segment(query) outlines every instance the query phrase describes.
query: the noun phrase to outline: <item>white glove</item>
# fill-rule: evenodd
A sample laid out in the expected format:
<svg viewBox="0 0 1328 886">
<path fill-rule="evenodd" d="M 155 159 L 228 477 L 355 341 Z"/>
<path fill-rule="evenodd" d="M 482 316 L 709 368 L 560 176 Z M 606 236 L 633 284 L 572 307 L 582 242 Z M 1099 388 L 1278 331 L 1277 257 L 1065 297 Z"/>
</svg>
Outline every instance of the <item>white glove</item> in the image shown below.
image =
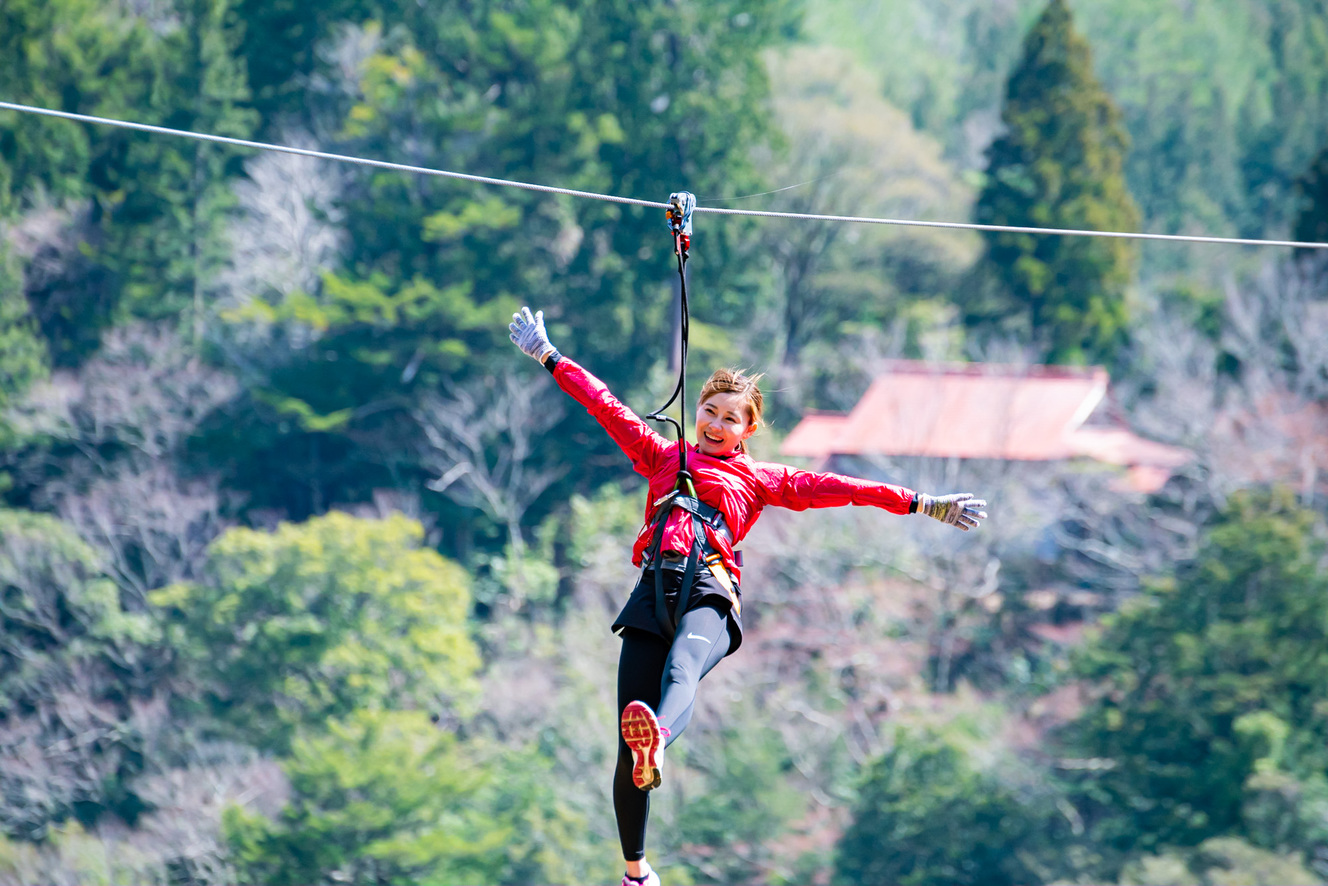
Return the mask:
<svg viewBox="0 0 1328 886">
<path fill-rule="evenodd" d="M 556 348 L 549 341 L 544 325 L 542 309 L 533 315 L 528 307 L 522 307 L 521 312 L 513 314 L 513 321 L 509 324 L 510 338 L 523 352 L 542 364 L 551 355 L 557 353 Z"/>
<path fill-rule="evenodd" d="M 934 497 L 919 493 L 917 511 L 949 525 L 955 526 L 965 531 L 978 527 L 980 520 L 988 518 L 984 509 L 987 505 L 987 501 L 974 499 L 973 495 L 968 493 L 956 494 Z"/>
</svg>

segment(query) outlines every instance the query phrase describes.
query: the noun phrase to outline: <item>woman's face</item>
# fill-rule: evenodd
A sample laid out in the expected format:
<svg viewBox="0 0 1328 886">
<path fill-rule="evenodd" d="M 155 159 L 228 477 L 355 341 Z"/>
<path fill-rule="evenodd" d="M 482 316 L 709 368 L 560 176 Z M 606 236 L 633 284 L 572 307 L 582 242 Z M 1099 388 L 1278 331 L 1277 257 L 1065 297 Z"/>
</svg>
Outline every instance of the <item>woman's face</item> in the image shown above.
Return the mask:
<svg viewBox="0 0 1328 886">
<path fill-rule="evenodd" d="M 697 410 L 696 437 L 700 451 L 709 455 L 728 455 L 738 448 L 739 443 L 752 435 L 757 426 L 750 421 L 747 400 L 740 393 L 715 393 L 701 403 Z"/>
</svg>

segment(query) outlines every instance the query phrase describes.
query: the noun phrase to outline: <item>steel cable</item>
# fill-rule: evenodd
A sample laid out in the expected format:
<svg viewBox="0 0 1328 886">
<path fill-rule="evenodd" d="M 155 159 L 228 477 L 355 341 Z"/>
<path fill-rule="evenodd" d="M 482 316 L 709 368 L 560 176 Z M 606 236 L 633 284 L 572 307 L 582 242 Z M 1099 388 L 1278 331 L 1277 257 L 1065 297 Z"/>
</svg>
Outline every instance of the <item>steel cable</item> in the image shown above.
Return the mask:
<svg viewBox="0 0 1328 886">
<path fill-rule="evenodd" d="M 0 101 L 0 109 L 158 134 L 175 136 L 251 149 L 280 152 L 401 172 L 429 175 L 479 183 L 651 208 L 668 209 L 667 203 L 431 168 L 177 129 Z M 696 213 L 782 219 L 997 232 L 1038 235 L 1052 235 L 1248 246 L 1270 246 L 1328 250 L 1328 243 L 1131 232 L 1054 228 L 803 213 L 695 206 Z"/>
</svg>

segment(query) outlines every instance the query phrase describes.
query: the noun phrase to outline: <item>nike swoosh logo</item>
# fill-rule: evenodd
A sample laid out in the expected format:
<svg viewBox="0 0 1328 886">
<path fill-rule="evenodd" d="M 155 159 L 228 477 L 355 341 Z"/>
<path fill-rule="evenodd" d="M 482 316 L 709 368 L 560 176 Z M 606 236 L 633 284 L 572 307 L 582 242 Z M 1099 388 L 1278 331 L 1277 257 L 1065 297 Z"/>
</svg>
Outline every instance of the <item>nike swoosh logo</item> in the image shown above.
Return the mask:
<svg viewBox="0 0 1328 886">
<path fill-rule="evenodd" d="M 696 639 L 703 640 L 709 644 L 713 642 L 705 637 L 689 632 L 686 639 Z"/>
</svg>

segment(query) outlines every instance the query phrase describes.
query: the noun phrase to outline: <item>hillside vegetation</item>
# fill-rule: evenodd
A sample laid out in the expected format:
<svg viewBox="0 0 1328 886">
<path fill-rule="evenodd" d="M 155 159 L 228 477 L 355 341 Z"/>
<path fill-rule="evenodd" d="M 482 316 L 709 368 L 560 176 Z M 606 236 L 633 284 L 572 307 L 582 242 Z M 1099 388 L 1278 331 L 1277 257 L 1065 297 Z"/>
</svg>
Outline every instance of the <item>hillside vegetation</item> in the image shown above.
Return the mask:
<svg viewBox="0 0 1328 886">
<path fill-rule="evenodd" d="M 671 388 L 676 276 L 662 212 L 0 112 L 0 884 L 612 883 L 621 871 L 612 813 L 614 616 L 637 576 L 627 557 L 642 515 L 644 486 L 606 435 L 507 341 L 507 320 L 523 303 L 544 310 L 552 340 L 643 413 Z M 697 711 L 652 806 L 650 855 L 668 883 L 1133 884 L 1328 882 L 1328 697 L 1323 625 L 1328 623 L 1328 261 L 1313 251 L 1130 243 L 698 215 L 689 287 L 692 390 L 718 364 L 765 370 L 769 425 L 752 443 L 765 461 L 808 410 L 848 410 L 891 359 L 1107 365 L 1113 388 L 1095 417 L 1194 454 L 1155 494 L 1133 492 L 1121 472 L 1098 464 L 863 458 L 837 467 L 932 493 L 972 490 L 991 501 L 991 518 L 976 534 L 867 509 L 767 513 L 745 544 L 746 642 L 703 683 Z M 706 206 L 1322 240 L 1328 224 L 1328 13 L 1324 0 L 1120 2 L 497 0 L 7 0 L 0 8 L 0 97 L 7 101 L 655 201 L 685 187 Z"/>
</svg>

